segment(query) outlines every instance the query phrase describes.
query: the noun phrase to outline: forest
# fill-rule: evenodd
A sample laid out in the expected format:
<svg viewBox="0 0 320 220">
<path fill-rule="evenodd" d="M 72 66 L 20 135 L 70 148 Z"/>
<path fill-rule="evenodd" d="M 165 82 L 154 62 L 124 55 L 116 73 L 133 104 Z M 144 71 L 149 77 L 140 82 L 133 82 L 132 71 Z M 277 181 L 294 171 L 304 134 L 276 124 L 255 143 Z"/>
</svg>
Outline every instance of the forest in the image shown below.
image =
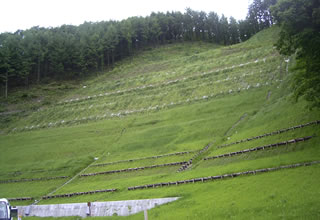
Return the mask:
<svg viewBox="0 0 320 220">
<path fill-rule="evenodd" d="M 204 41 L 222 45 L 230 45 L 245 41 L 258 32 L 275 24 L 281 26 L 281 32 L 277 47 L 281 54 L 288 56 L 297 53 L 298 62 L 297 67 L 301 72 L 296 76 L 295 93 L 297 98 L 306 94 L 310 101 L 318 103 L 320 78 L 317 71 L 319 63 L 319 40 L 320 8 L 318 0 L 255 0 L 249 5 L 246 19 L 237 21 L 234 17 L 227 18 L 224 15 L 220 16 L 214 12 L 195 11 L 189 8 L 183 13 L 179 12 L 153 13 L 146 17 L 132 17 L 119 21 L 86 22 L 78 26 L 68 25 L 46 28 L 37 26 L 27 30 L 18 30 L 13 33 L 0 33 L 0 94 L 6 98 L 10 89 L 19 86 L 27 86 L 38 83 L 45 83 L 51 80 L 66 80 L 89 76 L 94 73 L 106 71 L 111 68 L 118 61 L 126 57 L 134 55 L 139 50 L 164 44 L 182 41 Z"/>
</svg>

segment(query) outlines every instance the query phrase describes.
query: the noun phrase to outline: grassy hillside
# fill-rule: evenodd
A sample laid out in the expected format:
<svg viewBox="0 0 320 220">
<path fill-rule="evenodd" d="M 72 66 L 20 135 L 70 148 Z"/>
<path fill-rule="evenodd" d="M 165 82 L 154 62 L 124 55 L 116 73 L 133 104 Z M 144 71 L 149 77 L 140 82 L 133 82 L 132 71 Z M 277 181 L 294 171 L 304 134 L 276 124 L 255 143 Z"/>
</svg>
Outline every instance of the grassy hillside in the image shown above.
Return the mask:
<svg viewBox="0 0 320 220">
<path fill-rule="evenodd" d="M 206 43 L 176 43 L 144 51 L 120 63 L 112 70 L 89 80 L 33 87 L 28 98 L 22 98 L 23 91 L 17 91 L 11 98 L 13 104 L 2 107 L 4 111 L 17 111 L 11 114 L 0 114 L 2 133 L 0 137 L 0 196 L 9 198 L 32 197 L 32 201 L 11 201 L 15 205 L 30 204 L 39 199 L 41 204 L 139 199 L 180 196 L 180 200 L 148 211 L 149 219 L 203 219 L 226 218 L 249 219 L 291 218 L 316 219 L 320 218 L 319 205 L 320 192 L 318 185 L 320 178 L 320 164 L 313 165 L 218 180 L 134 190 L 128 190 L 129 187 L 179 181 L 314 161 L 320 161 L 319 139 L 320 123 L 315 123 L 300 127 L 291 127 L 320 120 L 319 110 L 309 110 L 305 101 L 293 102 L 289 88 L 292 76 L 291 63 L 286 63 L 284 58 L 278 54 L 273 45 L 278 35 L 278 30 L 273 28 L 259 33 L 248 41 L 237 45 L 222 47 Z M 310 140 L 298 142 L 241 154 L 206 160 L 204 158 L 282 142 L 312 135 Z M 69 194 L 115 188 L 118 191 L 41 200 L 42 196 Z M 169 163 L 190 161 L 192 157 L 192 162 L 185 171 L 177 172 L 182 165 L 174 165 Z M 127 219 L 143 219 L 141 213 Z M 81 174 L 104 173 L 88 177 Z M 287 128 L 292 128 L 287 131 L 275 132 Z M 63 176 L 68 178 L 45 179 Z M 67 185 L 63 184 L 74 177 Z M 121 217 L 109 217 L 116 220 Z M 20 100 L 16 105 L 13 100 Z"/>
</svg>

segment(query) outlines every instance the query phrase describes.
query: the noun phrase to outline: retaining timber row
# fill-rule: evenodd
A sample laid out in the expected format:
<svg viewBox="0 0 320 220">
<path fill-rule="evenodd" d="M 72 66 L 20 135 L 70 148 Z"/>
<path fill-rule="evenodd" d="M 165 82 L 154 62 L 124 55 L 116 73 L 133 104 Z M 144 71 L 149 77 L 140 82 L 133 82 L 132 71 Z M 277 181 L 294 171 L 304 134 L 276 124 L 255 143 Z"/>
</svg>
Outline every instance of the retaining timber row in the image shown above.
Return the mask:
<svg viewBox="0 0 320 220">
<path fill-rule="evenodd" d="M 98 164 L 94 164 L 90 166 L 92 167 L 99 166 L 105 166 L 119 163 L 130 162 L 141 160 L 148 159 L 155 159 L 168 156 L 181 155 L 186 154 L 193 153 L 199 150 L 193 150 L 195 151 L 191 151 L 179 152 L 173 153 L 161 155 L 146 157 L 139 158 L 133 159 L 123 160 L 112 162 Z"/>
<path fill-rule="evenodd" d="M 74 119 L 68 120 L 64 120 L 35 125 L 31 125 L 19 128 L 14 128 L 9 132 L 19 132 L 40 129 L 56 127 L 66 125 L 85 123 L 91 121 L 104 120 L 113 118 L 117 117 L 119 118 L 134 114 L 157 111 L 165 109 L 174 107 L 180 105 L 197 102 L 202 101 L 207 101 L 216 97 L 223 95 L 233 94 L 237 92 L 238 93 L 250 89 L 254 88 L 258 88 L 262 86 L 268 86 L 269 82 L 262 83 L 258 82 L 256 85 L 252 85 L 248 84 L 244 88 L 237 87 L 239 88 L 230 89 L 226 91 L 222 91 L 215 93 L 206 94 L 201 97 L 188 98 L 187 100 L 182 100 L 175 102 L 160 104 L 139 109 L 125 110 L 120 110 L 119 112 L 109 113 L 109 112 L 102 115 L 93 115 L 86 117 L 82 117 Z M 276 82 L 279 80 L 275 80 Z"/>
<path fill-rule="evenodd" d="M 138 186 L 128 187 L 128 190 L 134 190 L 141 189 L 154 188 L 168 186 L 175 185 L 179 185 L 183 184 L 192 183 L 202 182 L 211 181 L 236 177 L 240 176 L 249 175 L 268 172 L 275 171 L 283 169 L 294 168 L 304 166 L 308 166 L 320 163 L 320 161 L 314 161 L 310 162 L 300 163 L 288 165 L 270 168 L 259 169 L 255 170 L 251 170 L 243 172 L 234 173 L 215 176 L 204 177 L 192 179 L 178 181 L 172 182 L 157 183 L 153 184 L 143 185 Z"/>
<path fill-rule="evenodd" d="M 31 197 L 21 197 L 19 198 L 8 198 L 8 201 L 24 201 L 33 200 L 33 198 Z"/>
<path fill-rule="evenodd" d="M 154 168 L 169 166 L 174 166 L 188 163 L 185 161 L 181 161 L 183 162 L 178 162 L 163 164 L 149 166 L 133 168 L 122 169 L 120 170 L 115 170 L 100 172 L 93 173 L 81 174 L 80 177 L 84 177 L 100 175 L 116 173 L 125 172 L 135 171 L 147 169 Z"/>
<path fill-rule="evenodd" d="M 69 178 L 69 176 L 59 176 L 55 177 L 46 177 L 40 178 L 24 179 L 20 179 L 12 180 L 14 179 L 8 180 L 0 180 L 0 184 L 9 183 L 23 182 L 27 182 L 38 181 L 49 180 L 62 179 Z"/>
<path fill-rule="evenodd" d="M 42 198 L 43 200 L 57 198 L 71 197 L 83 195 L 93 194 L 100 193 L 111 192 L 115 192 L 119 189 L 107 189 L 103 190 L 99 190 L 83 192 L 79 192 L 67 194 L 54 195 L 50 196 L 43 196 Z"/>
<path fill-rule="evenodd" d="M 187 162 L 180 167 L 177 172 L 181 172 L 187 169 L 192 166 L 192 162 L 203 153 L 209 149 L 209 147 L 213 144 L 211 143 L 207 145 L 197 153 Z"/>
<path fill-rule="evenodd" d="M 239 151 L 233 152 L 228 153 L 215 156 L 209 157 L 204 158 L 203 160 L 208 160 L 225 157 L 229 157 L 234 156 L 240 154 L 249 153 L 255 151 L 264 150 L 269 148 L 273 148 L 277 147 L 284 146 L 295 143 L 303 141 L 306 141 L 312 138 L 312 136 L 306 136 L 308 137 L 304 137 L 290 140 L 273 144 L 261 146 L 253 148 L 243 150 Z"/>
<path fill-rule="evenodd" d="M 317 125 L 320 124 L 320 120 L 316 120 L 318 121 L 314 121 L 304 124 L 302 124 L 295 126 L 284 129 L 279 130 L 268 133 L 261 135 L 245 139 L 227 144 L 221 145 L 216 148 L 221 148 L 230 146 L 232 145 L 241 143 L 254 140 L 257 139 L 263 138 L 264 137 L 271 136 L 286 132 L 297 129 L 313 125 Z"/>
</svg>

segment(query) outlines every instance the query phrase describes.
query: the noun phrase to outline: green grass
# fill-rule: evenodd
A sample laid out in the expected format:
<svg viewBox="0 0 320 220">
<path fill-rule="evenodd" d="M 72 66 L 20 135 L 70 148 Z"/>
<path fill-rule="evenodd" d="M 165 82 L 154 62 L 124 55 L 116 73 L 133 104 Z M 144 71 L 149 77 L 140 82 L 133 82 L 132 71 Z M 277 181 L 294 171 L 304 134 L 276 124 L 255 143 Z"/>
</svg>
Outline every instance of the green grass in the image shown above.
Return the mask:
<svg viewBox="0 0 320 220">
<path fill-rule="evenodd" d="M 178 201 L 161 206 L 148 211 L 148 215 L 150 219 L 211 219 L 215 218 L 220 219 L 232 218 L 241 219 L 316 219 L 320 217 L 318 199 L 320 195 L 318 190 L 319 172 L 319 164 L 311 167 L 304 167 L 288 170 L 283 170 L 270 173 L 241 177 L 225 180 L 204 183 L 190 184 L 174 187 L 176 186 L 158 189 L 140 190 L 118 194 L 101 195 L 100 199 L 95 196 L 87 196 L 84 198 L 74 198 L 73 202 L 82 201 L 120 200 L 129 198 L 140 199 L 149 197 L 153 198 L 173 196 L 183 196 Z M 143 212 L 135 215 L 127 217 L 105 217 L 102 219 L 143 219 Z M 62 202 L 57 200 L 51 202 Z M 36 218 L 27 218 L 30 219 L 38 219 Z"/>
<path fill-rule="evenodd" d="M 319 109 L 308 110 L 306 101 L 293 102 L 290 86 L 292 72 L 286 73 L 283 59 L 273 47 L 279 31 L 275 27 L 260 33 L 243 43 L 225 47 L 200 42 L 165 45 L 138 53 L 134 56 L 123 60 L 112 70 L 96 77 L 72 83 L 62 82 L 45 86 L 32 87 L 31 92 L 36 98 L 45 90 L 43 101 L 37 102 L 32 98 L 21 98 L 22 89 L 14 93 L 8 105 L 1 104 L 1 111 L 26 108 L 24 112 L 8 115 L 0 115 L 2 133 L 0 137 L 0 180 L 62 176 L 74 176 L 91 164 L 107 163 L 185 151 L 199 150 L 212 143 L 208 151 L 197 157 L 190 169 L 178 173 L 179 166 L 172 166 L 88 177 L 78 177 L 54 193 L 58 194 L 117 188 L 117 192 L 44 200 L 40 204 L 156 198 L 177 196 L 182 197 L 178 201 L 149 210 L 149 219 L 284 219 L 315 219 L 319 218 L 319 165 L 212 182 L 134 191 L 126 190 L 132 186 L 196 178 L 310 161 L 320 160 L 319 143 L 320 125 L 315 125 L 264 138 L 222 148 L 216 148 L 221 145 L 320 119 Z M 0 197 L 30 196 L 38 199 L 62 185 L 66 180 L 56 180 L 0 184 Z M 190 160 L 196 153 L 117 163 L 100 167 L 89 166 L 83 173 L 98 172 Z M 217 155 L 310 135 L 314 136 L 311 140 L 282 147 L 225 158 L 203 161 L 204 157 Z M 97 97 L 76 102 L 60 103 L 66 100 L 96 95 Z M 144 110 L 111 118 L 110 114 L 140 109 Z M 127 217 L 131 219 L 143 219 L 143 213 Z M 33 203 L 29 202 L 11 202 L 15 205 Z M 47 126 L 51 122 L 60 122 L 52 127 Z M 39 125 L 38 129 L 23 128 Z M 98 97 L 106 92 L 114 94 Z M 177 79 L 181 80 L 174 83 L 165 83 Z M 159 86 L 141 88 L 150 84 Z"/>
<path fill-rule="evenodd" d="M 29 197 L 36 198 L 40 197 L 45 194 L 49 193 L 54 190 L 57 186 L 61 185 L 67 180 L 61 179 L 57 180 L 37 181 L 29 182 L 15 183 L 11 183 L 1 184 L 1 196 L 5 198 L 14 198 Z"/>
</svg>

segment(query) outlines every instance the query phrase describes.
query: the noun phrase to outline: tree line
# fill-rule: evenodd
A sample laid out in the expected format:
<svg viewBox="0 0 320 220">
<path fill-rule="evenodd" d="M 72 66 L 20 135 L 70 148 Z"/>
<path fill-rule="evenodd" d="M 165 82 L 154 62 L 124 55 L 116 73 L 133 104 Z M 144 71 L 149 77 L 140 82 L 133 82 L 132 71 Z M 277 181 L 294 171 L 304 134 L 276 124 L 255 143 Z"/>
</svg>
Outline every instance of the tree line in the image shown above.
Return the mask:
<svg viewBox="0 0 320 220">
<path fill-rule="evenodd" d="M 247 19 L 238 21 L 232 17 L 228 18 L 223 15 L 221 16 L 214 12 L 207 13 L 202 11 L 195 11 L 189 8 L 183 13 L 179 12 L 155 13 L 145 17 L 133 17 L 120 21 L 86 22 L 78 26 L 68 25 L 53 28 L 33 27 L 27 30 L 18 30 L 13 33 L 0 33 L 0 82 L 4 97 L 8 96 L 8 88 L 24 85 L 39 83 L 44 80 L 57 79 L 71 79 L 88 75 L 98 71 L 104 71 L 113 66 L 115 62 L 132 55 L 137 51 L 150 46 L 155 46 L 172 42 L 183 41 L 203 41 L 226 45 L 235 44 L 246 40 L 259 31 L 272 25 L 274 20 L 269 11 L 269 6 L 275 4 L 277 0 L 254 0 L 249 9 Z"/>
</svg>

